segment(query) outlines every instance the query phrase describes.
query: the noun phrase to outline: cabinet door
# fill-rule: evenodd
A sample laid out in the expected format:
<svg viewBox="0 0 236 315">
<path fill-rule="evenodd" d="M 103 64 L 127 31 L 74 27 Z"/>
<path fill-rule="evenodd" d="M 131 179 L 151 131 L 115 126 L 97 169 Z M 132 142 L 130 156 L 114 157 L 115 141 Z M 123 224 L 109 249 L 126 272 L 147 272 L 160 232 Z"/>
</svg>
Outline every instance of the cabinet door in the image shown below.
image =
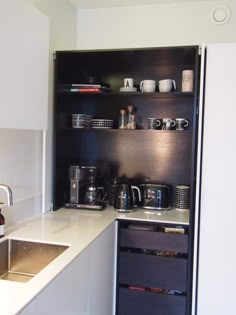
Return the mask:
<svg viewBox="0 0 236 315">
<path fill-rule="evenodd" d="M 21 315 L 35 315 L 37 314 L 36 307 L 37 303 L 36 305 L 36 300 L 33 300 L 23 311 L 18 314 Z"/>
<path fill-rule="evenodd" d="M 63 315 L 88 315 L 88 276 L 89 254 L 89 250 L 87 249 L 78 256 L 48 287 L 47 286 L 44 290 L 37 298 L 37 315 L 46 315 L 50 314 Z"/>
<path fill-rule="evenodd" d="M 235 102 L 236 98 L 235 80 L 236 64 L 236 43 L 207 44 L 207 51 L 204 116 L 203 140 L 202 153 L 202 168 L 200 194 L 200 220 L 198 257 L 197 284 L 197 315 L 213 314 L 218 315 L 224 314 L 231 315 L 235 314 L 236 305 L 235 292 L 236 272 L 235 274 L 236 258 L 235 252 L 232 249 L 235 227 L 235 206 L 231 206 L 235 204 L 235 180 L 236 170 L 235 166 L 236 154 L 236 144 L 235 140 L 236 128 L 235 122 L 236 110 Z M 220 121 L 226 121 L 225 127 L 219 128 Z"/>
<path fill-rule="evenodd" d="M 139 286 L 146 287 L 181 290 L 182 291 L 186 291 L 187 273 L 187 260 L 185 259 L 162 257 L 151 255 L 145 255 L 133 253 L 120 252 L 119 278 L 119 282 L 123 284 L 131 285 L 135 285 Z"/>
<path fill-rule="evenodd" d="M 159 294 L 150 292 L 147 292 L 125 288 L 119 288 L 119 314 L 122 315 L 183 315 L 187 313 L 185 313 L 186 303 L 186 298 L 182 296 L 166 295 Z"/>
<path fill-rule="evenodd" d="M 89 315 L 109 315 L 114 314 L 115 306 L 115 272 L 116 250 L 116 222 L 113 222 L 90 246 L 90 254 L 89 277 Z"/>
<path fill-rule="evenodd" d="M 18 10 L 16 14 L 10 19 L 0 26 L 0 40 L 1 44 L 0 57 L 0 118 L 0 128 L 33 129 L 47 129 L 48 95 L 48 82 L 49 60 L 49 29 L 48 18 L 42 14 L 32 6 L 27 5 L 27 7 Z"/>
</svg>

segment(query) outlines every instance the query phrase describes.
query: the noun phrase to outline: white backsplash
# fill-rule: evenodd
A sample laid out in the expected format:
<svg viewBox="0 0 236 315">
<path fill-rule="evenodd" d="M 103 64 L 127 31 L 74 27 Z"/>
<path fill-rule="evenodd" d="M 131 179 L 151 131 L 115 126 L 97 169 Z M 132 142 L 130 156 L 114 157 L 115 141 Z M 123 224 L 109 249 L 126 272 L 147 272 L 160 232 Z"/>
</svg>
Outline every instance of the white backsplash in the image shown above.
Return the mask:
<svg viewBox="0 0 236 315">
<path fill-rule="evenodd" d="M 13 207 L 7 207 L 5 206 L 1 209 L 6 220 L 6 226 L 9 226 L 37 213 L 41 212 L 42 208 L 41 200 L 42 190 L 42 131 L 20 130 L 0 129 L 0 143 L 1 147 L 0 170 L 0 183 L 8 185 L 12 189 L 13 195 Z M 6 193 L 0 190 L 0 202 L 6 202 Z"/>
</svg>

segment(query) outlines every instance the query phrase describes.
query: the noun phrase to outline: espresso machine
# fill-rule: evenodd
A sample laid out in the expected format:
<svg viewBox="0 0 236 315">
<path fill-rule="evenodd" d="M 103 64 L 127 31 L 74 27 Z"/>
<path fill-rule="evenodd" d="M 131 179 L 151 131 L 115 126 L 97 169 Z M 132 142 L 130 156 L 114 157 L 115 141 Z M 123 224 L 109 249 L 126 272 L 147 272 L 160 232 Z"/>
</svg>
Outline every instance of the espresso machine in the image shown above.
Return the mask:
<svg viewBox="0 0 236 315">
<path fill-rule="evenodd" d="M 70 193 L 69 199 L 69 203 L 65 203 L 65 207 L 70 208 L 82 209 L 95 210 L 103 210 L 105 206 L 105 202 L 104 201 L 105 197 L 104 188 L 101 184 L 101 171 L 93 166 L 87 166 L 71 165 L 69 169 Z"/>
</svg>

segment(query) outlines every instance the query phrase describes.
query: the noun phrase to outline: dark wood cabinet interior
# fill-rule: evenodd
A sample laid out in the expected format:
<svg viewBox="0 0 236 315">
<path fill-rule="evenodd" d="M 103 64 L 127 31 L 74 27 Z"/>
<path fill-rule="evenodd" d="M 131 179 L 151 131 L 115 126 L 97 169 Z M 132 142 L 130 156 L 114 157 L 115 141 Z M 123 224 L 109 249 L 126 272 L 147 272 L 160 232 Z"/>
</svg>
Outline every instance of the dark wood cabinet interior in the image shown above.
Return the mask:
<svg viewBox="0 0 236 315">
<path fill-rule="evenodd" d="M 69 192 L 68 170 L 70 165 L 75 165 L 95 166 L 101 168 L 104 175 L 105 187 L 110 187 L 112 178 L 126 176 L 136 185 L 146 182 L 154 182 L 172 185 L 172 194 L 171 207 L 175 206 L 175 198 L 174 189 L 177 184 L 185 184 L 194 186 L 194 153 L 196 141 L 197 96 L 198 60 L 198 46 L 185 47 L 92 51 L 60 51 L 55 54 L 55 91 L 54 124 L 54 209 L 58 209 L 68 202 Z M 134 83 L 138 88 L 141 81 L 145 79 L 157 80 L 170 78 L 176 81 L 177 90 L 169 93 L 142 93 L 138 90 L 134 93 L 125 93 L 119 92 L 119 88 L 123 86 L 123 80 L 127 77 L 134 77 Z M 72 113 L 92 114 L 94 118 L 110 119 L 114 120 L 113 129 L 72 129 Z M 189 127 L 183 131 L 147 130 L 147 121 L 149 117 L 163 118 L 168 117 L 172 118 L 183 117 L 189 120 Z M 86 83 L 92 78 L 110 86 L 111 92 L 93 93 L 62 92 L 61 87 L 68 84 L 81 84 Z M 120 109 L 126 109 L 129 104 L 134 106 L 137 124 L 137 130 L 118 130 L 118 122 Z M 195 70 L 195 85 L 193 93 L 181 93 L 182 72 L 185 68 Z"/>
</svg>

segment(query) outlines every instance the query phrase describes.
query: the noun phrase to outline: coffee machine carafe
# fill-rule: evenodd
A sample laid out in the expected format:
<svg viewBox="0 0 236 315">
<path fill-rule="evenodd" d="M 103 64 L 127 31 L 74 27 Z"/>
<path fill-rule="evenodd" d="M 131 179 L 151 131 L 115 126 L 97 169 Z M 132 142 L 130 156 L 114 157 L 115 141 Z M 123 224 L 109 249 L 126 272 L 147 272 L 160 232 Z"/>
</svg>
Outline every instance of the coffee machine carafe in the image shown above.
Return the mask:
<svg viewBox="0 0 236 315">
<path fill-rule="evenodd" d="M 84 204 L 100 204 L 104 197 L 104 188 L 98 185 L 96 181 L 96 180 L 98 176 L 98 170 L 94 167 L 85 167 L 86 171 L 86 178 L 83 184 L 83 191 L 82 198 L 81 202 Z"/>
<path fill-rule="evenodd" d="M 104 209 L 105 205 L 104 200 L 104 189 L 102 186 L 98 186 L 97 182 L 99 177 L 100 172 L 97 168 L 92 166 L 90 167 L 83 166 L 81 167 L 77 165 L 72 165 L 69 170 L 70 188 L 70 202 L 65 204 L 65 207 L 72 208 L 100 210 Z"/>
</svg>

